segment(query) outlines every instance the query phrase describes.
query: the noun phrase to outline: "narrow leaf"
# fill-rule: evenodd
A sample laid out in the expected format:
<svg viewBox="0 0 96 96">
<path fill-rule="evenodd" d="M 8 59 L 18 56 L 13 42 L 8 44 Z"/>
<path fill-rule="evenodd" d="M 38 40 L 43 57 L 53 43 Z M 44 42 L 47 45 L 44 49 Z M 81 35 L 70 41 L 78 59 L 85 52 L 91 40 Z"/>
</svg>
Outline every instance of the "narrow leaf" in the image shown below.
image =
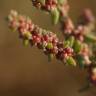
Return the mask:
<svg viewBox="0 0 96 96">
<path fill-rule="evenodd" d="M 73 48 L 76 53 L 79 53 L 81 50 L 82 49 L 82 45 L 80 41 L 79 40 L 75 40 Z"/>
<path fill-rule="evenodd" d="M 53 24 L 57 24 L 59 21 L 60 17 L 60 13 L 58 9 L 56 8 L 52 10 L 51 13 Z"/>
<path fill-rule="evenodd" d="M 84 68 L 84 59 L 82 55 L 77 55 L 76 57 L 76 61 L 77 61 L 80 68 Z"/>
<path fill-rule="evenodd" d="M 29 42 L 29 40 L 28 39 L 24 39 L 23 42 L 24 46 L 28 46 Z"/>
<path fill-rule="evenodd" d="M 73 47 L 75 39 L 72 35 L 68 40 L 69 40 L 70 44 L 70 47 Z"/>
<path fill-rule="evenodd" d="M 53 48 L 53 44 L 52 43 L 48 43 L 46 47 L 49 49 L 52 49 Z"/>
<path fill-rule="evenodd" d="M 76 62 L 73 57 L 68 57 L 70 58 L 67 58 L 66 62 L 69 66 L 70 65 L 76 66 Z"/>
<path fill-rule="evenodd" d="M 49 62 L 52 61 L 53 57 L 54 59 L 54 54 L 48 54 L 48 60 Z"/>
<path fill-rule="evenodd" d="M 70 43 L 70 41 L 66 40 L 68 41 L 64 41 L 64 48 L 65 48 L 69 47 Z"/>
</svg>

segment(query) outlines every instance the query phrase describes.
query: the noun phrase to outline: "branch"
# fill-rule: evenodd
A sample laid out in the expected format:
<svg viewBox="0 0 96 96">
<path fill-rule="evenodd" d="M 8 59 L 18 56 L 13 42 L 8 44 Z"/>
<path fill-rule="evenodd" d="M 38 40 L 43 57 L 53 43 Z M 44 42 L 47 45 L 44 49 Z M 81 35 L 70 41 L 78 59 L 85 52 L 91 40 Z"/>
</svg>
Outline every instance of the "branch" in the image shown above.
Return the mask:
<svg viewBox="0 0 96 96">
<path fill-rule="evenodd" d="M 56 23 L 61 22 L 63 29 L 62 29 L 64 36 L 64 41 L 60 41 L 56 34 L 53 32 L 41 28 L 37 25 L 33 23 L 29 17 L 19 14 L 16 11 L 12 10 L 8 16 L 7 21 L 8 19 L 9 27 L 10 29 L 18 32 L 21 39 L 22 39 L 23 43 L 25 46 L 29 45 L 33 46 L 33 45 L 38 47 L 38 48 L 43 50 L 44 54 L 46 54 L 50 60 L 54 57 L 61 61 L 65 64 L 69 65 L 78 66 L 81 68 L 87 68 L 90 82 L 95 85 L 96 84 L 96 52 L 96 36 L 93 32 L 95 23 L 95 19 L 90 9 L 85 9 L 83 13 L 81 15 L 77 23 L 77 26 L 75 27 L 72 21 L 68 15 L 69 9 L 69 5 L 67 0 L 31 0 L 33 5 L 33 6 L 51 14 L 52 18 L 54 24 L 58 24 Z M 93 66 L 94 64 L 95 66 Z"/>
</svg>

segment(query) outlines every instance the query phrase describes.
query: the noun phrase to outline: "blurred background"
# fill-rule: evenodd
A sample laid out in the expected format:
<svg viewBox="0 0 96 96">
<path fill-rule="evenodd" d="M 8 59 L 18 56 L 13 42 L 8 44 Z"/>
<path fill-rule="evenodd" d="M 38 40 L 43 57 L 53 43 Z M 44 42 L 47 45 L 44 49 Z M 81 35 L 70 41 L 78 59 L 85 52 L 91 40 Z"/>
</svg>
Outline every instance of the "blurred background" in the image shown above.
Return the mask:
<svg viewBox="0 0 96 96">
<path fill-rule="evenodd" d="M 96 86 L 95 88 L 93 87 L 86 91 L 81 93 L 77 91 L 84 86 L 86 82 L 86 72 L 83 70 L 79 70 L 79 68 L 68 67 L 63 65 L 62 63 L 54 59 L 52 62 L 48 62 L 47 58 L 41 51 L 34 47 L 33 48 L 29 46 L 27 47 L 22 46 L 22 43 L 18 37 L 18 33 L 14 32 L 12 32 L 8 29 L 8 25 L 6 21 L 5 22 L 5 18 L 9 13 L 11 9 L 16 9 L 19 13 L 24 14 L 31 17 L 33 22 L 43 28 L 57 32 L 58 36 L 62 38 L 62 35 L 59 28 L 60 28 L 59 24 L 55 26 L 54 27 L 51 23 L 50 16 L 32 7 L 30 0 L 0 0 L 0 96 L 96 96 Z M 70 6 L 71 6 L 70 15 L 72 19 L 76 22 L 77 18 L 84 8 L 89 7 L 93 12 L 95 16 L 96 14 L 96 0 L 69 0 Z"/>
</svg>

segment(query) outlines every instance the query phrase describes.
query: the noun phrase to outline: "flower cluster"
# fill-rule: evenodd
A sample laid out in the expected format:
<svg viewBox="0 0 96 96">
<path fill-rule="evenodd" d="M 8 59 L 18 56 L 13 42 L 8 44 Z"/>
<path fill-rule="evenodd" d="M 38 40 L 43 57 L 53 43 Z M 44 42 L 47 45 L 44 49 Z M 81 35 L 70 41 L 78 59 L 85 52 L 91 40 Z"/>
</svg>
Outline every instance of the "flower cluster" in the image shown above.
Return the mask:
<svg viewBox="0 0 96 96">
<path fill-rule="evenodd" d="M 92 31 L 94 28 L 95 19 L 90 9 L 85 9 L 83 13 L 81 15 L 78 22 L 77 27 L 75 27 L 73 22 L 72 21 L 69 17 L 67 18 L 65 19 L 67 20 L 63 20 L 63 25 L 62 23 L 63 27 L 63 32 L 66 34 L 72 35 L 76 38 L 82 42 L 83 40 L 84 42 L 84 35 L 85 37 L 86 33 L 91 32 L 92 32 Z"/>
<path fill-rule="evenodd" d="M 75 27 L 72 21 L 68 16 L 68 19 L 67 17 L 65 21 L 64 19 L 62 23 L 63 27 L 63 33 L 66 38 L 66 35 L 70 37 L 70 36 L 74 36 L 74 38 L 80 41 L 83 45 L 83 47 L 80 53 L 80 56 L 81 54 L 84 60 L 84 64 L 86 65 L 90 65 L 91 64 L 90 55 L 91 57 L 90 52 L 91 54 L 90 49 L 90 48 L 86 41 L 87 39 L 91 39 L 94 43 L 94 40 L 96 43 L 96 38 L 93 36 L 90 37 L 90 35 L 88 35 L 91 31 L 91 34 L 94 29 L 95 21 L 95 19 L 90 9 L 88 9 L 88 8 L 84 10 L 80 17 L 78 22 L 77 27 Z"/>
<path fill-rule="evenodd" d="M 9 25 L 10 28 L 15 30 L 19 32 L 20 38 L 22 38 L 24 42 L 25 46 L 26 45 L 30 43 L 32 45 L 34 45 L 43 50 L 45 54 L 52 57 L 53 56 L 54 56 L 58 59 L 62 61 L 69 59 L 70 56 L 73 61 L 72 57 L 74 52 L 73 51 L 72 47 L 68 46 L 65 46 L 64 42 L 59 41 L 55 33 L 54 33 L 50 31 L 45 30 L 41 28 L 34 24 L 33 23 L 29 17 L 26 17 L 18 14 L 16 11 L 12 10 L 9 15 L 8 17 Z M 74 62 L 73 64 L 75 64 Z"/>
<path fill-rule="evenodd" d="M 61 7 L 59 8 L 63 11 L 65 11 L 61 8 L 65 8 L 68 9 L 66 8 L 70 9 L 69 8 L 67 0 L 61 0 L 63 1 L 57 0 L 31 0 L 34 7 L 35 6 L 37 8 L 51 12 L 50 11 L 57 7 Z"/>
<path fill-rule="evenodd" d="M 63 16 L 64 18 L 68 17 L 68 14 L 70 7 L 67 0 L 31 0 L 33 5 L 33 6 L 37 8 L 45 11 L 50 13 L 52 16 L 52 20 L 54 24 L 57 24 Z"/>
<path fill-rule="evenodd" d="M 44 10 L 49 11 L 53 9 L 57 6 L 57 0 L 31 0 L 34 7 L 35 6 L 37 8 Z"/>
</svg>

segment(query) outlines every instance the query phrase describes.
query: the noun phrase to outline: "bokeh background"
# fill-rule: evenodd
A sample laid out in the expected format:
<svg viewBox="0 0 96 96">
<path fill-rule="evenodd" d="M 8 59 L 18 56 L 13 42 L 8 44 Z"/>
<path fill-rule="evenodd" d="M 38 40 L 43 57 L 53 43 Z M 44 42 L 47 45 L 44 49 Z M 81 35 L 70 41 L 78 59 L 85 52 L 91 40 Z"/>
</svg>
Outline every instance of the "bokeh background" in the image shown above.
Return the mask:
<svg viewBox="0 0 96 96">
<path fill-rule="evenodd" d="M 32 7 L 30 0 L 0 0 L 0 96 L 96 96 L 96 87 L 93 87 L 86 91 L 81 93 L 77 91 L 84 86 L 85 82 L 86 72 L 83 70 L 79 70 L 79 68 L 68 67 L 63 65 L 62 63 L 54 59 L 53 61 L 49 63 L 46 56 L 41 51 L 34 47 L 32 49 L 30 46 L 26 47 L 22 46 L 22 42 L 18 39 L 18 33 L 14 32 L 11 32 L 8 28 L 7 23 L 4 18 L 8 15 L 10 10 L 14 9 L 18 11 L 22 14 L 24 14 L 30 16 L 35 24 L 38 24 L 40 27 L 51 30 L 57 33 L 59 37 L 62 37 L 62 35 L 59 28 L 60 28 L 59 24 L 55 26 L 54 27 L 51 23 L 50 16 Z M 76 22 L 77 18 L 84 8 L 89 7 L 93 12 L 96 16 L 96 0 L 69 0 L 71 6 L 70 15 L 72 19 Z"/>
</svg>

